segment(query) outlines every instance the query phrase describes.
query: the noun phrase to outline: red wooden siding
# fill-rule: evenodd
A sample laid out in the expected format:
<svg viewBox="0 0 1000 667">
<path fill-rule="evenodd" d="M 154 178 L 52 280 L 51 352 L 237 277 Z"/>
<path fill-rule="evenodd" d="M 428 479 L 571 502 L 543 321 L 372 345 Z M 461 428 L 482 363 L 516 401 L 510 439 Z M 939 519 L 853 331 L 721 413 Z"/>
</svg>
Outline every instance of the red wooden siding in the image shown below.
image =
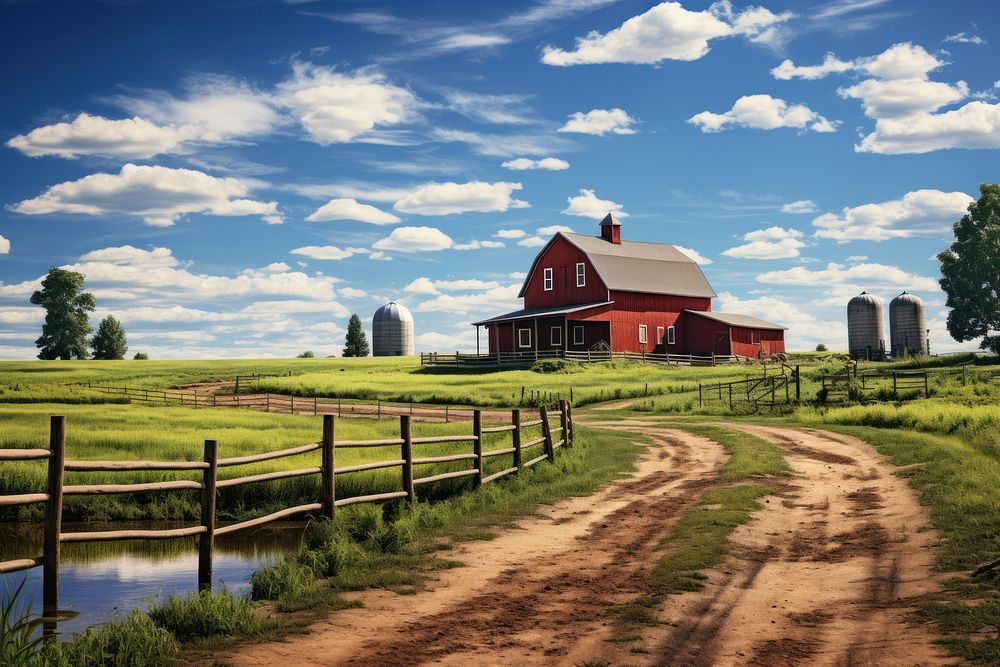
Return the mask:
<svg viewBox="0 0 1000 667">
<path fill-rule="evenodd" d="M 596 273 L 584 253 L 560 236 L 545 250 L 538 260 L 524 292 L 524 305 L 526 309 L 608 301 L 608 290 Z M 576 265 L 582 261 L 586 268 L 586 287 L 576 287 Z M 544 268 L 553 268 L 553 290 L 544 291 Z"/>
<path fill-rule="evenodd" d="M 761 357 L 768 357 L 773 354 L 785 353 L 783 331 L 777 330 L 767 330 L 732 327 L 732 354 L 754 358 Z M 751 342 L 753 333 L 759 334 L 758 343 Z"/>
</svg>

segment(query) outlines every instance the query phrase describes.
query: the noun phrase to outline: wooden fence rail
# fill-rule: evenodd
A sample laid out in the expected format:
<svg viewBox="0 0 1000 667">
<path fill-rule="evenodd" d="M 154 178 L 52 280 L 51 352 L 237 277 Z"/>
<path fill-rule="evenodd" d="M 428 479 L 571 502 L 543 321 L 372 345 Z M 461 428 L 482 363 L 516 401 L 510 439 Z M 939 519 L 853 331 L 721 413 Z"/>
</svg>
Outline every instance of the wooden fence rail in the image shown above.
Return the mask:
<svg viewBox="0 0 1000 667">
<path fill-rule="evenodd" d="M 43 610 L 48 618 L 58 609 L 60 545 L 67 542 L 174 539 L 199 536 L 198 587 L 203 590 L 211 589 L 215 537 L 304 514 L 333 518 L 338 507 L 360 503 L 374 503 L 403 498 L 414 502 L 416 486 L 471 476 L 476 487 L 532 466 L 545 459 L 553 463 L 555 449 L 572 446 L 574 430 L 571 405 L 565 400 L 559 402 L 558 426 L 552 426 L 546 407 L 539 408 L 539 419 L 523 420 L 521 410 L 512 410 L 510 424 L 483 428 L 481 410 L 474 411 L 472 434 L 413 437 L 410 415 L 399 416 L 399 438 L 363 441 L 336 440 L 336 418 L 332 415 L 322 415 L 322 437 L 319 442 L 255 455 L 221 458 L 216 440 L 205 440 L 202 461 L 66 461 L 66 417 L 50 417 L 50 449 L 0 449 L 0 464 L 9 461 L 47 461 L 47 492 L 0 496 L 0 507 L 45 503 L 43 556 L 0 562 L 0 574 L 43 567 Z M 200 494 L 200 524 L 177 529 L 62 532 L 63 497 L 69 495 L 165 492 L 196 489 Z M 320 475 L 322 496 L 315 502 L 282 509 L 266 515 L 223 526 L 217 526 L 217 489 L 294 477 Z M 182 480 L 148 483 L 65 485 L 64 472 L 185 471 L 201 470 L 202 481 Z M 402 490 L 338 498 L 335 485 L 339 475 L 385 468 L 400 468 Z M 301 455 L 320 450 L 322 465 L 218 480 L 218 469 Z M 336 450 L 368 447 L 397 448 L 399 455 L 387 460 L 336 467 Z M 472 443 L 472 452 L 451 455 L 414 457 L 414 447 L 445 443 Z M 414 478 L 414 466 L 471 461 L 471 468 Z M 484 433 L 511 433 L 511 447 L 483 451 Z M 484 460 L 501 456 L 512 456 L 512 466 L 484 477 Z M 543 455 L 522 462 L 522 452 L 542 444 Z M 541 425 L 542 437 L 523 442 L 524 430 Z M 45 635 L 55 634 L 54 622 L 45 622 Z"/>
</svg>

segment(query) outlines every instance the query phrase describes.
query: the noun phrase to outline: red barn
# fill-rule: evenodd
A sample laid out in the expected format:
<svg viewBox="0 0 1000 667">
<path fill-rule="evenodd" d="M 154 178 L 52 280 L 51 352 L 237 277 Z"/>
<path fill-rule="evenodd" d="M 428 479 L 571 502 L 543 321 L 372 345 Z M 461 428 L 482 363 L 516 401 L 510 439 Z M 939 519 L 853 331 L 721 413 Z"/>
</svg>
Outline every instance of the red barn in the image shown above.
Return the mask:
<svg viewBox="0 0 1000 667">
<path fill-rule="evenodd" d="M 524 301 L 524 309 L 473 323 L 487 328 L 490 353 L 609 350 L 616 352 L 687 354 L 763 358 L 784 351 L 784 326 L 745 315 L 732 315 L 712 312 L 712 300 L 716 295 L 698 264 L 670 244 L 621 241 L 621 223 L 610 214 L 600 222 L 600 237 L 558 232 L 536 256 L 519 295 Z"/>
</svg>

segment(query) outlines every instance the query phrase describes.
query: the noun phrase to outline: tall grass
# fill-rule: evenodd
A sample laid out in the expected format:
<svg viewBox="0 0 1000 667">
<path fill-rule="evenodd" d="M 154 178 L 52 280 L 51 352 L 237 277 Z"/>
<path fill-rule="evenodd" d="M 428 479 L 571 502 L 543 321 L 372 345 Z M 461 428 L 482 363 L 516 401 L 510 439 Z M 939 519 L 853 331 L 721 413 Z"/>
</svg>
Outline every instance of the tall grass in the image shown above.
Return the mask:
<svg viewBox="0 0 1000 667">
<path fill-rule="evenodd" d="M 250 600 L 223 589 L 218 592 L 203 591 L 192 593 L 185 597 L 172 595 L 153 603 L 147 613 L 156 625 L 171 632 L 182 643 L 222 635 L 227 636 L 250 635 L 260 632 L 265 626 L 264 622 L 255 615 L 255 607 Z"/>
<path fill-rule="evenodd" d="M 0 665 L 7 667 L 27 667 L 36 663 L 37 652 L 44 638 L 36 632 L 42 621 L 32 616 L 30 605 L 25 602 L 22 596 L 26 577 L 11 591 L 5 591 L 0 604 Z"/>
</svg>

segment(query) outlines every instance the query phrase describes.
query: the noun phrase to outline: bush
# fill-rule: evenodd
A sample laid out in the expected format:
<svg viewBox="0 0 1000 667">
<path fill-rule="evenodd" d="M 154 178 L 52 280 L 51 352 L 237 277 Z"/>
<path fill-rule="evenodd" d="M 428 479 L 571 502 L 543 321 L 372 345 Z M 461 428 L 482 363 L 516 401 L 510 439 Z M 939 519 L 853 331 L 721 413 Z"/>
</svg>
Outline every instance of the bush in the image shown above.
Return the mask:
<svg viewBox="0 0 1000 667">
<path fill-rule="evenodd" d="M 149 357 L 147 353 L 141 352 L 139 352 L 134 355 L 133 359 L 136 360 L 149 360 Z"/>
<path fill-rule="evenodd" d="M 247 598 L 236 596 L 225 589 L 217 593 L 206 591 L 192 593 L 185 598 L 171 595 L 161 602 L 150 607 L 148 614 L 155 624 L 172 632 L 177 639 L 184 641 L 209 637 L 217 635 L 241 635 L 252 634 L 261 630 L 262 622 L 255 616 L 254 605 Z"/>
<path fill-rule="evenodd" d="M 821 343 L 816 346 L 815 351 L 818 352 L 827 352 L 828 348 L 825 344 Z"/>
<path fill-rule="evenodd" d="M 316 577 L 312 569 L 295 560 L 285 559 L 280 561 L 275 565 L 258 571 L 251 576 L 251 600 L 275 600 L 304 590 L 315 582 Z"/>
<path fill-rule="evenodd" d="M 179 649 L 177 641 L 166 629 L 158 627 L 147 614 L 135 610 L 128 616 L 87 630 L 65 643 L 52 643 L 47 645 L 41 654 L 45 666 L 74 667 L 85 665 L 89 667 L 155 667 L 172 662 Z"/>
<path fill-rule="evenodd" d="M 530 368 L 531 372 L 542 373 L 555 373 L 559 372 L 570 373 L 578 372 L 584 369 L 579 363 L 562 359 L 547 359 L 534 362 Z"/>
</svg>

